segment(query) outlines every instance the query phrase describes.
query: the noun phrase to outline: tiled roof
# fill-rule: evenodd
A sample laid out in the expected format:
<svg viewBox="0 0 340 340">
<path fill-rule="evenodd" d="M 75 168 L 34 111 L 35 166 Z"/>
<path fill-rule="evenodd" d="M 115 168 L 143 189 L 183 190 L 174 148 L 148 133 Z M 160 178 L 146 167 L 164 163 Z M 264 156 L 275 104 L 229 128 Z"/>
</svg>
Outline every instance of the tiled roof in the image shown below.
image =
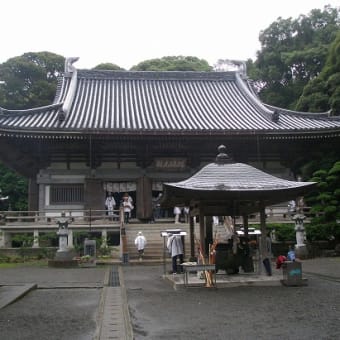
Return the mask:
<svg viewBox="0 0 340 340">
<path fill-rule="evenodd" d="M 76 70 L 77 75 L 66 74 L 59 83 L 56 98 L 52 105 L 29 110 L 15 111 L 0 109 L 0 132 L 50 133 L 63 135 L 89 133 L 102 134 L 135 134 L 146 133 L 159 134 L 170 133 L 203 135 L 208 134 L 257 134 L 278 135 L 309 133 L 317 133 L 340 134 L 340 117 L 331 118 L 324 114 L 308 114 L 284 110 L 265 105 L 255 96 L 249 88 L 247 80 L 242 79 L 238 72 L 139 72 L 84 70 Z"/>
<path fill-rule="evenodd" d="M 162 201 L 163 206 L 174 206 L 189 202 L 193 200 L 197 202 L 201 201 L 205 205 L 209 205 L 209 202 L 214 202 L 215 205 L 233 205 L 232 201 L 243 202 L 246 211 L 250 211 L 255 210 L 259 207 L 248 203 L 262 200 L 266 201 L 266 205 L 279 203 L 295 197 L 303 195 L 314 188 L 316 182 L 304 182 L 290 181 L 273 176 L 247 164 L 233 162 L 224 151 L 225 147 L 223 145 L 218 148 L 221 153 L 217 156 L 216 161 L 207 165 L 188 179 L 174 183 L 164 183 L 164 195 Z"/>
<path fill-rule="evenodd" d="M 176 183 L 166 183 L 166 185 L 184 189 L 207 191 L 232 191 L 237 192 L 248 191 L 265 191 L 286 190 L 304 187 L 314 184 L 311 182 L 299 182 L 282 179 L 271 175 L 244 163 L 219 164 L 215 163 L 210 163 L 190 178 Z"/>
</svg>

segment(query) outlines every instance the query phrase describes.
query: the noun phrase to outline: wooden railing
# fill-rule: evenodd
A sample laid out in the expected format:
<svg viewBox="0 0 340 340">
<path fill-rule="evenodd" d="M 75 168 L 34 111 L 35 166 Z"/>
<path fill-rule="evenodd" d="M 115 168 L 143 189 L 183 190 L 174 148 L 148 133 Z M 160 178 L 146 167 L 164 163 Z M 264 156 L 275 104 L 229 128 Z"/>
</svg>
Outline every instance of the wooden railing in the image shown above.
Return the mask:
<svg viewBox="0 0 340 340">
<path fill-rule="evenodd" d="M 61 210 L 31 211 L 0 211 L 0 223 L 3 225 L 33 224 L 44 225 L 53 225 L 57 223 L 58 217 L 59 219 L 64 211 L 65 213 L 65 217 L 69 219 L 71 223 L 76 225 L 79 224 L 115 224 L 119 225 L 123 218 L 120 209 L 113 210 L 113 215 L 109 215 L 107 210 L 94 210 L 90 209 L 86 210 L 79 210 L 75 209 Z M 281 222 L 292 223 L 292 214 L 290 214 L 285 206 L 276 206 L 274 207 L 267 207 L 266 210 L 267 222 Z M 249 216 L 249 223 L 257 223 L 259 220 L 259 214 L 257 213 Z M 309 220 L 311 216 L 309 207 L 305 207 L 303 212 L 307 220 Z M 242 223 L 242 217 L 236 217 L 236 223 Z"/>
<path fill-rule="evenodd" d="M 69 219 L 70 223 L 75 224 L 90 224 L 88 223 L 97 224 L 111 224 L 113 223 L 119 225 L 121 221 L 121 213 L 119 209 L 113 211 L 113 215 L 109 215 L 106 210 L 79 210 L 74 209 L 70 210 L 30 211 L 0 211 L 0 219 L 1 223 L 7 225 L 20 223 L 21 224 L 56 224 L 58 219 L 62 217 L 62 213 L 65 212 L 65 218 Z"/>
</svg>

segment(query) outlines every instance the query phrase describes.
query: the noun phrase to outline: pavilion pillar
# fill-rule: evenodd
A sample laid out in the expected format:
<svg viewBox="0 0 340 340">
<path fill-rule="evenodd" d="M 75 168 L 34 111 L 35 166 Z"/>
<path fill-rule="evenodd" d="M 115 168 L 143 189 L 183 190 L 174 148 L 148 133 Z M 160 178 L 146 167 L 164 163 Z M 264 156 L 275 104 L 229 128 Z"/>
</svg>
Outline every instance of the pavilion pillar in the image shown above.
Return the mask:
<svg viewBox="0 0 340 340">
<path fill-rule="evenodd" d="M 243 223 L 244 231 L 244 235 L 248 240 L 248 216 L 249 215 L 245 214 L 241 217 L 243 217 Z"/>
<path fill-rule="evenodd" d="M 213 243 L 213 232 L 212 227 L 213 229 L 212 223 L 213 225 L 213 220 L 212 216 L 205 216 L 205 250 L 206 252 L 204 254 L 209 256 L 209 245 Z"/>
<path fill-rule="evenodd" d="M 261 201 L 260 204 L 260 221 L 261 235 L 260 239 L 259 266 L 260 272 L 261 274 L 262 264 L 262 262 L 266 270 L 267 275 L 271 275 L 270 253 L 270 249 L 268 247 L 267 235 L 266 220 L 265 205 L 263 201 Z"/>
<path fill-rule="evenodd" d="M 200 247 L 202 255 L 205 256 L 206 252 L 205 251 L 205 220 L 204 215 L 201 209 L 200 208 L 199 218 L 200 236 Z"/>
<path fill-rule="evenodd" d="M 190 261 L 195 261 L 195 248 L 194 231 L 194 224 L 195 226 L 194 220 L 194 216 L 191 216 L 190 214 L 189 223 L 189 230 L 190 236 L 189 234 L 190 242 Z"/>
</svg>

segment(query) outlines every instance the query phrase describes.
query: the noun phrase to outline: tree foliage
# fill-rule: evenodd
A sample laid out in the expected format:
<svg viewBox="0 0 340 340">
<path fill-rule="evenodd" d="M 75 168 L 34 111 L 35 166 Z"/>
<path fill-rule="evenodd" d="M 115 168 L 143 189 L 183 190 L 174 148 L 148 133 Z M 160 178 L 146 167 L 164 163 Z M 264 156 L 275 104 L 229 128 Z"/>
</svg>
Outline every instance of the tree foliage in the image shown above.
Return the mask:
<svg viewBox="0 0 340 340">
<path fill-rule="evenodd" d="M 297 110 L 316 112 L 331 110 L 332 115 L 340 115 L 340 31 L 339 31 L 336 38 L 330 47 L 329 53 L 324 67 L 318 76 L 310 81 L 305 87 L 302 95 L 297 104 Z"/>
<path fill-rule="evenodd" d="M 106 70 L 119 71 L 123 71 L 126 70 L 117 65 L 112 63 L 102 63 L 97 65 L 92 69 L 97 70 Z"/>
<path fill-rule="evenodd" d="M 212 71 L 212 68 L 205 59 L 198 59 L 197 57 L 187 56 L 186 57 L 182 56 L 168 56 L 162 58 L 156 59 L 152 59 L 144 61 L 131 68 L 131 70 L 136 71 Z"/>
<path fill-rule="evenodd" d="M 63 71 L 65 58 L 61 56 L 48 52 L 30 52 L 17 57 L 12 58 L 0 65 L 0 79 L 5 82 L 0 87 L 0 106 L 11 109 L 24 109 L 51 104 L 55 95 L 57 82 L 57 78 Z"/>
<path fill-rule="evenodd" d="M 279 18 L 266 29 L 260 33 L 259 39 L 261 44 L 261 49 L 258 53 L 255 65 L 258 71 L 253 73 L 259 81 L 261 86 L 260 96 L 263 101 L 272 105 L 294 109 L 305 85 L 320 74 L 326 62 L 330 45 L 334 40 L 340 29 L 340 24 L 339 9 L 326 6 L 323 10 L 315 9 L 311 11 L 309 15 L 301 15 L 296 19 L 289 18 L 285 19 Z"/>
<path fill-rule="evenodd" d="M 1 201 L 0 205 L 0 210 L 7 210 L 10 206 L 14 210 L 27 210 L 27 204 L 28 184 L 27 179 L 17 174 L 1 164 L 0 165 L 0 188 L 4 197 L 9 196 L 8 200 Z"/>
<path fill-rule="evenodd" d="M 307 201 L 310 206 L 312 206 L 311 212 L 315 215 L 311 222 L 310 230 L 313 231 L 313 235 L 317 238 L 329 239 L 334 238 L 338 241 L 340 241 L 340 224 L 336 222 L 340 220 L 340 160 L 334 163 L 329 167 L 320 169 L 314 172 L 311 181 L 317 182 L 317 188 L 312 194 L 307 197 Z M 318 233 L 314 232 L 318 229 Z"/>
</svg>

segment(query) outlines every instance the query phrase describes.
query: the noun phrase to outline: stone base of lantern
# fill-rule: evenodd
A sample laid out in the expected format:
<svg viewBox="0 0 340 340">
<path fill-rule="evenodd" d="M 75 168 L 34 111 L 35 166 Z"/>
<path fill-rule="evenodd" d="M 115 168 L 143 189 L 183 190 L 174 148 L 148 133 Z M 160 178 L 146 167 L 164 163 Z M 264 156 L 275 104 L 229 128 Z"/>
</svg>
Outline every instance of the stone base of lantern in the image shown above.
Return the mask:
<svg viewBox="0 0 340 340">
<path fill-rule="evenodd" d="M 298 245 L 296 244 L 294 249 L 296 257 L 300 259 L 304 259 L 308 258 L 308 250 L 306 245 L 305 244 L 301 245 Z"/>
<path fill-rule="evenodd" d="M 61 251 L 59 250 L 57 251 L 54 259 L 48 261 L 48 266 L 51 267 L 60 268 L 64 268 L 77 267 L 78 265 L 78 260 L 74 259 L 76 255 L 75 251 L 72 249 L 68 249 L 66 250 Z"/>
</svg>

